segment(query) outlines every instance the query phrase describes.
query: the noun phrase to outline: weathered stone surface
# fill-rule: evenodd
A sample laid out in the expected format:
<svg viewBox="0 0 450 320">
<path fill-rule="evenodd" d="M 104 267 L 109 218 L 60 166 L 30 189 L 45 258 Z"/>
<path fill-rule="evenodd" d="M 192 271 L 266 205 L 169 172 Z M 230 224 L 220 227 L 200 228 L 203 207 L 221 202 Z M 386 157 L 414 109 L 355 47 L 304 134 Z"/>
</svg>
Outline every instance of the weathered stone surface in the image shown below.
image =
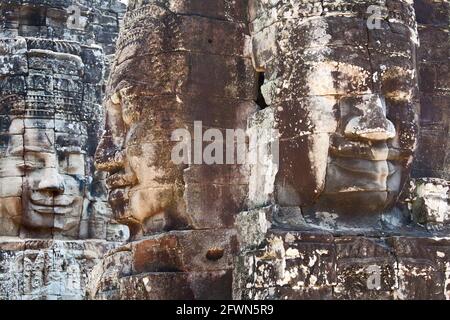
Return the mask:
<svg viewBox="0 0 450 320">
<path fill-rule="evenodd" d="M 149 9 L 148 5 L 156 4 L 173 12 L 179 15 L 203 16 L 217 20 L 223 20 L 235 22 L 246 22 L 247 14 L 247 0 L 242 1 L 226 0 L 211 1 L 206 3 L 202 0 L 132 0 L 127 2 L 130 11 L 127 15 L 128 20 L 138 20 L 140 16 L 147 16 L 150 12 L 152 15 L 154 11 Z"/>
<path fill-rule="evenodd" d="M 45 240 L 19 240 L 10 238 L 0 237 L 0 300 L 81 300 L 85 298 L 85 290 L 89 273 L 94 266 L 108 250 L 120 244 L 118 243 L 95 240 L 73 241 Z"/>
<path fill-rule="evenodd" d="M 444 230 L 448 229 L 449 221 L 449 205 L 448 207 L 449 191 L 448 183 L 446 180 L 433 178 L 412 179 L 410 183 L 409 197 L 407 201 L 412 213 L 412 218 L 420 224 L 426 226 L 428 230 Z"/>
<path fill-rule="evenodd" d="M 447 237 L 385 237 L 347 236 L 337 237 L 326 233 L 280 230 L 273 229 L 265 233 L 266 237 L 256 249 L 243 249 L 235 265 L 233 292 L 235 299 L 255 299 L 260 300 L 269 299 L 336 299 L 341 300 L 374 299 L 402 300 L 415 299 L 449 299 L 448 276 L 448 267 L 449 263 L 448 252 L 450 245 Z"/>
<path fill-rule="evenodd" d="M 416 14 L 411 1 L 272 1 L 256 0 L 249 3 L 252 56 L 255 69 L 262 74 L 259 102 L 264 109 L 250 116 L 249 130 L 277 129 L 279 133 L 260 137 L 259 141 L 265 162 L 250 166 L 249 210 L 240 214 L 236 220 L 240 250 L 234 272 L 234 299 L 448 299 L 448 185 L 445 175 L 446 147 L 448 138 L 445 89 L 448 82 L 448 1 L 415 1 Z M 375 29 L 368 26 L 370 5 L 381 7 L 383 19 Z M 409 171 L 414 162 L 415 177 L 435 176 L 443 179 L 409 179 Z M 276 154 L 272 146 L 275 140 L 279 142 L 278 162 L 270 161 Z M 419 138 L 418 162 L 412 159 Z M 418 124 L 420 102 L 422 114 Z M 409 181 L 409 190 L 402 187 Z"/>
<path fill-rule="evenodd" d="M 176 165 L 172 160 L 172 151 L 179 142 L 173 139 L 177 129 L 187 129 L 193 144 L 200 128 L 200 135 L 209 128 L 216 128 L 225 133 L 226 129 L 246 129 L 246 117 L 255 110 L 257 106 L 253 102 L 257 94 L 257 85 L 251 60 L 245 50 L 247 36 L 244 2 L 219 1 L 212 3 L 193 1 L 131 1 L 124 22 L 124 27 L 119 37 L 118 46 L 107 88 L 106 110 L 107 114 L 106 129 L 97 151 L 96 165 L 99 169 L 110 172 L 107 182 L 110 190 L 109 199 L 116 217 L 131 227 L 132 235 L 136 238 L 163 230 L 184 229 L 216 229 L 232 227 L 236 213 L 246 208 L 246 196 L 248 187 L 243 166 L 226 165 L 210 168 L 197 160 Z M 197 129 L 193 122 L 200 123 Z"/>
<path fill-rule="evenodd" d="M 107 56 L 114 52 L 121 17 L 126 7 L 115 1 L 65 0 L 41 0 L 33 1 L 9 0 L 0 2 L 0 231 L 0 300 L 79 300 L 85 298 L 87 278 L 92 268 L 108 250 L 117 246 L 129 237 L 128 228 L 115 222 L 107 203 L 101 174 L 94 173 L 93 157 L 104 121 L 104 113 L 101 106 L 109 63 Z"/>
<path fill-rule="evenodd" d="M 82 299 L 87 291 L 89 299 L 410 299 L 450 299 L 448 108 L 450 102 L 449 31 L 449 2 L 445 0 L 328 1 L 302 0 L 131 0 L 122 24 L 123 7 L 115 1 L 65 0 L 18 1 L 10 0 L 0 3 L 0 225 L 0 236 L 55 239 L 51 240 L 0 239 L 0 299 Z M 246 149 L 231 150 L 233 157 L 245 152 L 244 161 L 229 161 L 230 144 L 240 144 Z M 61 241 L 60 239 L 107 239 L 103 241 Z M 119 246 L 118 242 L 131 235 L 131 242 Z M 373 26 L 374 8 L 381 11 Z M 65 9 L 75 3 L 74 12 Z"/>
<path fill-rule="evenodd" d="M 231 275 L 237 248 L 236 233 L 232 230 L 190 230 L 188 231 L 172 231 L 160 235 L 148 236 L 144 240 L 135 241 L 113 250 L 105 256 L 104 260 L 94 268 L 90 278 L 89 297 L 95 299 L 196 299 L 231 299 Z"/>
<path fill-rule="evenodd" d="M 2 76 L 8 75 L 17 75 L 26 74 L 28 71 L 28 66 L 26 54 L 27 50 L 27 45 L 25 39 L 2 39 L 0 42 L 0 51 L 1 53 L 0 60 L 2 63 L 2 67 L 0 71 Z"/>
<path fill-rule="evenodd" d="M 448 299 L 448 189 L 446 180 L 415 180 L 408 191 L 403 190 L 413 165 L 417 174 L 445 171 L 446 152 L 429 152 L 441 138 L 447 140 L 444 90 L 448 83 L 446 42 L 448 36 L 447 1 L 330 1 L 254 0 L 248 1 L 142 0 L 130 1 L 106 93 L 106 127 L 96 155 L 96 166 L 107 173 L 109 199 L 116 219 L 130 226 L 134 241 L 109 253 L 93 272 L 89 295 L 96 299 L 180 299 L 227 298 L 232 290 L 235 299 Z M 248 141 L 249 156 L 263 161 L 242 165 L 204 164 L 188 147 L 188 163 L 175 164 L 172 152 L 177 146 L 172 134 L 182 127 L 195 150 L 196 135 L 207 129 L 215 129 L 223 143 L 225 129 L 246 129 L 248 134 L 257 138 L 255 145 Z M 376 28 L 369 27 L 371 6 L 380 6 L 382 16 Z M 422 140 L 417 163 L 412 162 L 418 139 Z M 419 38 L 428 41 L 428 35 L 436 45 L 419 47 Z M 206 288 L 217 287 L 218 291 L 205 296 Z M 419 106 L 422 102 L 426 109 L 419 120 Z M 203 151 L 210 141 L 202 141 L 197 145 Z"/>
<path fill-rule="evenodd" d="M 419 138 L 417 155 L 413 170 L 413 176 L 417 178 L 424 178 L 429 177 L 449 180 L 449 155 L 448 136 L 449 132 L 448 113 L 450 102 L 450 73 L 448 60 L 450 53 L 449 23 L 450 5 L 448 1 L 415 0 L 414 4 L 417 14 L 418 31 L 421 45 L 418 50 L 418 59 L 420 90 L 421 114 L 420 118 L 421 130 Z"/>
<path fill-rule="evenodd" d="M 100 44 L 107 55 L 113 54 L 115 49 L 115 42 L 119 29 L 119 21 L 125 12 L 125 6 L 119 1 L 97 1 L 93 2 L 90 0 L 44 0 L 34 1 L 9 0 L 1 2 L 2 18 L 2 33 L 8 37 L 22 36 L 27 37 L 57 39 L 72 41 L 85 44 L 90 44 L 95 43 Z M 95 7 L 96 10 L 91 10 Z"/>
<path fill-rule="evenodd" d="M 0 184 L 1 221 L 0 236 L 11 236 L 64 239 L 107 238 L 107 230 L 110 230 L 110 238 L 119 238 L 117 228 L 104 199 L 90 187 L 101 182 L 94 181 L 93 154 L 98 143 L 99 133 L 104 120 L 101 106 L 105 73 L 108 69 L 107 54 L 113 53 L 115 45 L 112 39 L 102 40 L 104 32 L 118 35 L 119 16 L 124 13 L 125 7 L 117 5 L 116 1 L 101 1 L 95 4 L 89 1 L 66 1 L 3 1 L 0 5 L 2 25 L 0 29 L 0 59 L 2 63 L 0 94 L 0 161 L 1 165 Z M 121 240 L 125 239 L 127 231 L 122 229 Z"/>
<path fill-rule="evenodd" d="M 213 271 L 211 272 L 171 272 L 145 273 L 134 276 L 127 277 L 120 280 L 120 289 L 118 299 L 137 300 L 226 300 L 231 299 L 231 271 Z"/>
<path fill-rule="evenodd" d="M 251 182 L 257 181 L 260 185 L 252 186 L 251 190 L 264 189 L 265 199 L 257 192 L 250 192 L 250 203 L 258 206 L 273 202 L 283 207 L 301 207 L 307 222 L 327 228 L 373 228 L 381 214 L 392 209 L 408 177 L 417 136 L 418 92 L 415 52 L 418 42 L 414 10 L 409 1 L 391 1 L 380 3 L 390 22 L 381 21 L 378 28 L 368 28 L 368 6 L 376 4 L 371 1 L 346 2 L 342 3 L 314 1 L 305 2 L 283 1 L 250 1 L 252 55 L 255 68 L 265 74 L 261 92 L 268 107 L 260 118 L 272 121 L 272 125 L 279 133 L 279 161 L 263 182 L 261 177 L 264 167 L 252 167 Z M 255 121 L 250 125 L 261 126 L 262 121 Z"/>
</svg>

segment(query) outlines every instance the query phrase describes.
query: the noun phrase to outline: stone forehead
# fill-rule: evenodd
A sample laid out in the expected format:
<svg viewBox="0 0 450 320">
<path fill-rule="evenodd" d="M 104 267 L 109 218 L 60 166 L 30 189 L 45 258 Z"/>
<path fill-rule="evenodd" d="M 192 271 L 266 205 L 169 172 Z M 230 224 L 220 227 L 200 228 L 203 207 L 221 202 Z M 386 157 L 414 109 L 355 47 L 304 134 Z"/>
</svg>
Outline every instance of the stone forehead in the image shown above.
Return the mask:
<svg viewBox="0 0 450 320">
<path fill-rule="evenodd" d="M 250 6 L 249 12 L 250 28 L 252 33 L 260 31 L 272 25 L 276 22 L 286 25 L 292 24 L 297 25 L 301 25 L 318 19 L 323 21 L 327 21 L 331 18 L 346 18 L 348 24 L 353 20 L 360 21 L 366 23 L 371 18 L 373 19 L 379 17 L 379 21 L 384 24 L 389 22 L 389 25 L 402 26 L 411 30 L 412 36 L 417 39 L 416 31 L 416 24 L 415 11 L 411 1 L 398 1 L 394 0 L 380 1 L 352 1 L 348 0 L 330 1 L 300 1 L 284 0 L 280 1 L 260 0 L 252 0 Z M 330 26 L 330 32 L 333 33 L 333 29 L 337 29 L 337 32 L 344 33 L 339 27 L 341 24 L 337 23 Z M 367 29 L 362 25 L 358 27 L 359 31 Z"/>
<path fill-rule="evenodd" d="M 52 129 L 27 129 L 23 136 L 14 135 L 10 137 L 4 147 L 8 146 L 7 152 L 7 156 L 18 155 L 23 155 L 24 151 L 26 152 L 49 153 L 53 154 L 55 153 L 62 154 L 86 153 L 89 141 L 87 136 L 80 135 L 76 136 L 65 133 L 57 133 Z"/>
<path fill-rule="evenodd" d="M 6 0 L 1 4 L 4 6 L 30 6 L 34 7 L 57 8 L 64 8 L 64 9 L 73 4 L 82 6 L 97 7 L 105 6 L 101 1 L 83 0 L 34 0 L 30 1 L 18 0 Z"/>
<path fill-rule="evenodd" d="M 32 94 L 25 96 L 10 96 L 0 100 L 0 115 L 14 117 L 21 117 L 31 119 L 58 119 L 70 121 L 86 121 L 93 122 L 98 116 L 99 107 L 97 104 L 84 101 L 80 99 L 65 97 L 61 97 L 38 95 L 33 95 Z"/>
<path fill-rule="evenodd" d="M 286 0 L 277 1 L 269 0 L 250 0 L 250 19 L 254 19 L 263 11 L 272 11 L 271 14 L 282 14 L 287 18 L 299 18 L 324 15 L 330 14 L 351 16 L 366 17 L 368 13 L 367 9 L 371 6 L 380 6 L 390 18 L 394 18 L 408 23 L 413 22 L 409 20 L 415 18 L 412 0 L 330 0 L 302 0 L 298 1 Z"/>
</svg>

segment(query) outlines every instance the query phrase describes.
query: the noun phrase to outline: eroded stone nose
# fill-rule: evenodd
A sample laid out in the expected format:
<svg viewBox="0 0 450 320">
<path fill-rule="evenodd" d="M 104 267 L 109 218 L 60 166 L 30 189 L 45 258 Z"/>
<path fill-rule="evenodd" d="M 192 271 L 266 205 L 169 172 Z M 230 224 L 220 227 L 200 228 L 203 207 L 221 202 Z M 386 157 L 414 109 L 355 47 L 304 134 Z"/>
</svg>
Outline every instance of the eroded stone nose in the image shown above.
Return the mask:
<svg viewBox="0 0 450 320">
<path fill-rule="evenodd" d="M 396 135 L 396 130 L 394 125 L 386 116 L 386 107 L 382 98 L 378 95 L 371 95 L 363 98 L 363 102 L 356 106 L 361 111 L 362 115 L 352 118 L 347 124 L 345 128 L 345 136 L 352 138 L 360 138 L 365 140 L 382 141 L 394 138 Z"/>
<path fill-rule="evenodd" d="M 113 172 L 124 168 L 124 151 L 119 149 L 113 142 L 112 137 L 107 134 L 104 134 L 101 139 L 97 148 L 95 156 L 95 165 L 98 170 L 109 172 Z"/>
<path fill-rule="evenodd" d="M 44 173 L 43 178 L 38 184 L 38 188 L 40 191 L 44 191 L 56 194 L 60 194 L 64 193 L 64 180 L 62 176 L 61 176 L 56 168 L 46 168 Z"/>
<path fill-rule="evenodd" d="M 124 161 L 125 155 L 123 147 L 127 130 L 122 117 L 121 104 L 121 98 L 119 94 L 114 94 L 106 103 L 107 112 L 106 119 L 106 127 L 97 147 L 95 158 L 95 166 L 99 171 L 114 172 L 124 168 Z"/>
</svg>

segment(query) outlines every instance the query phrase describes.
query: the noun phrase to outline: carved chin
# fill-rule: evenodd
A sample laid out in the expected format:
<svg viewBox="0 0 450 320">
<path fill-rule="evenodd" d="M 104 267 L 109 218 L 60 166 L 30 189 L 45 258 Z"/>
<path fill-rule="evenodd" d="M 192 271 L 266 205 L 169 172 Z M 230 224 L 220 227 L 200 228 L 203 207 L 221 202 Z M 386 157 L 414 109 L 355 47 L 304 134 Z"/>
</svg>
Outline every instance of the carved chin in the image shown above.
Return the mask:
<svg viewBox="0 0 450 320">
<path fill-rule="evenodd" d="M 400 191 L 401 185 L 402 174 L 404 170 L 401 165 L 388 161 L 375 161 L 355 159 L 350 158 L 346 159 L 331 159 L 327 169 L 326 186 L 324 192 L 320 197 L 320 205 L 322 209 L 333 208 L 333 211 L 344 213 L 348 211 L 355 213 L 362 211 L 366 213 L 376 212 L 380 213 L 390 206 Z"/>
<path fill-rule="evenodd" d="M 385 208 L 389 207 L 391 199 L 387 191 L 357 191 L 353 192 L 343 192 L 331 194 L 325 194 L 320 197 L 319 204 L 320 211 L 330 211 L 338 213 L 341 215 L 351 215 L 351 216 L 375 213 L 382 213 Z"/>
<path fill-rule="evenodd" d="M 390 161 L 384 160 L 378 161 L 347 158 L 331 158 L 327 167 L 326 184 L 324 193 L 347 193 L 370 192 L 400 192 L 400 182 L 404 169 L 400 164 Z"/>
<path fill-rule="evenodd" d="M 25 227 L 32 228 L 41 228 L 46 229 L 53 228 L 54 224 L 54 214 L 53 212 L 49 213 L 39 212 L 28 207 L 24 212 L 24 215 L 22 219 L 22 223 Z"/>
</svg>

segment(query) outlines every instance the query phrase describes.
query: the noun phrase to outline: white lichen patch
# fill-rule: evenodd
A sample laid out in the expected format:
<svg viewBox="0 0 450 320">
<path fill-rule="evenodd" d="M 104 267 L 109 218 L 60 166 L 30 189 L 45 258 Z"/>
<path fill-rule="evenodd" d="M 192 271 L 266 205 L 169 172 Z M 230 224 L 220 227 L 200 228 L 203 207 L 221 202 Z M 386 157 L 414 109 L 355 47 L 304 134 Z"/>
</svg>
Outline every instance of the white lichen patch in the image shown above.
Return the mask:
<svg viewBox="0 0 450 320">
<path fill-rule="evenodd" d="M 298 249 L 288 248 L 286 251 L 286 257 L 289 258 L 296 258 L 300 257 L 300 253 L 299 253 Z"/>
<path fill-rule="evenodd" d="M 308 266 L 310 267 L 313 267 L 316 263 L 318 259 L 317 256 L 314 255 L 310 257 L 309 258 Z"/>
<path fill-rule="evenodd" d="M 445 276 L 444 287 L 444 295 L 446 298 L 446 300 L 450 300 L 450 262 L 446 262 L 445 266 L 446 266 Z"/>
<path fill-rule="evenodd" d="M 446 182 L 440 183 L 437 181 L 429 181 L 431 182 L 419 183 L 418 181 L 415 193 L 415 202 L 420 201 L 421 205 L 420 210 L 421 210 L 421 214 L 425 215 L 426 222 L 444 223 L 450 220 L 449 213 L 448 196 L 449 188 Z"/>
<path fill-rule="evenodd" d="M 144 284 L 144 286 L 147 292 L 149 292 L 153 289 L 152 288 L 150 284 L 150 279 L 148 277 L 144 277 L 142 280 Z"/>
<path fill-rule="evenodd" d="M 321 226 L 324 227 L 332 228 L 336 226 L 336 221 L 338 217 L 338 215 L 334 213 L 324 212 L 318 212 L 317 211 L 316 216 L 319 220 Z"/>
<path fill-rule="evenodd" d="M 285 237 L 285 242 L 288 243 L 292 243 L 296 240 L 295 236 L 290 233 L 287 233 Z"/>
<path fill-rule="evenodd" d="M 311 275 L 309 279 L 310 281 L 310 286 L 315 286 L 318 280 L 318 278 L 316 276 L 312 275 Z"/>
</svg>

